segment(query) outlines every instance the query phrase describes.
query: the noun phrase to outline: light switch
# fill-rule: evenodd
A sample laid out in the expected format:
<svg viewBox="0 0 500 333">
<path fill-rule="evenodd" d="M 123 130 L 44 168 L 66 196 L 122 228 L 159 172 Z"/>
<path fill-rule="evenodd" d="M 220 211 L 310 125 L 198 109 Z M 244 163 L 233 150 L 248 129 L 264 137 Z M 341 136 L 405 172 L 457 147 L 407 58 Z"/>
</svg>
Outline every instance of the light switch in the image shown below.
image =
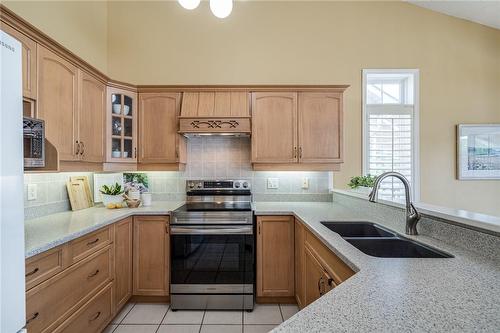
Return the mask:
<svg viewBox="0 0 500 333">
<path fill-rule="evenodd" d="M 267 188 L 270 189 L 278 189 L 279 187 L 279 178 L 268 178 L 267 181 Z"/>
<path fill-rule="evenodd" d="M 307 177 L 303 177 L 302 184 L 302 189 L 309 189 L 309 178 Z"/>
<path fill-rule="evenodd" d="M 27 187 L 27 200 L 29 201 L 33 201 L 37 199 L 37 184 L 28 184 Z"/>
</svg>

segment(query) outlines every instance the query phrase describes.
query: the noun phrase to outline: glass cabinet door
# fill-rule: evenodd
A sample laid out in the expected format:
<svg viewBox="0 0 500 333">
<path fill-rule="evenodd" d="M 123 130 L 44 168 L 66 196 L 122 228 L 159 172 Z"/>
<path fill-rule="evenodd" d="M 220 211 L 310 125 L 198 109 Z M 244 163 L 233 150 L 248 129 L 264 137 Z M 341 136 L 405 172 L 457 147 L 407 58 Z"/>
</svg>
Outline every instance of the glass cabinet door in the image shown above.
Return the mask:
<svg viewBox="0 0 500 333">
<path fill-rule="evenodd" d="M 137 157 L 136 138 L 136 107 L 134 94 L 128 92 L 110 88 L 109 97 L 110 108 L 108 111 L 109 127 L 108 131 L 109 135 L 108 142 L 108 161 L 115 162 L 135 162 Z"/>
</svg>

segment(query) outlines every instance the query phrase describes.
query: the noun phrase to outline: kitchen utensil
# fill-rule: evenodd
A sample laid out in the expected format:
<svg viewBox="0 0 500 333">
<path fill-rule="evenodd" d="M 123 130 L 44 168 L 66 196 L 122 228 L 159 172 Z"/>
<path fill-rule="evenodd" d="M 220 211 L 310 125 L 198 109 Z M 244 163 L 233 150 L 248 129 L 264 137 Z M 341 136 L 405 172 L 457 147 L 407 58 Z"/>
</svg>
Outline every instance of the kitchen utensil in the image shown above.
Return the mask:
<svg viewBox="0 0 500 333">
<path fill-rule="evenodd" d="M 68 197 L 69 196 L 71 207 L 73 211 L 79 210 L 91 207 L 89 203 L 88 197 L 86 193 L 84 181 L 80 180 L 71 181 L 71 180 L 67 182 Z"/>
<path fill-rule="evenodd" d="M 85 191 L 87 198 L 88 203 L 90 207 L 94 206 L 94 204 L 88 178 L 87 176 L 71 176 L 70 179 L 70 181 L 81 181 L 83 182 Z"/>
</svg>

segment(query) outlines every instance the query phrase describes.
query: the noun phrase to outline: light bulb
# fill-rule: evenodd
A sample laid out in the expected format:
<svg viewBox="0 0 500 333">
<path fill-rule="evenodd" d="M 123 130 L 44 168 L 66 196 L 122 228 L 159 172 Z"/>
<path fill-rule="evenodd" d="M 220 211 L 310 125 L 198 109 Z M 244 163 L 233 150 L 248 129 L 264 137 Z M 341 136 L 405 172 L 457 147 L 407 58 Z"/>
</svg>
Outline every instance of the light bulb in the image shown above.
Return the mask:
<svg viewBox="0 0 500 333">
<path fill-rule="evenodd" d="M 179 4 L 184 8 L 190 10 L 194 9 L 198 7 L 200 3 L 200 0 L 178 0 Z"/>
<path fill-rule="evenodd" d="M 230 15 L 231 12 L 233 7 L 233 3 L 232 0 L 210 0 L 210 8 L 212 12 L 216 17 L 220 18 L 224 18 Z"/>
</svg>

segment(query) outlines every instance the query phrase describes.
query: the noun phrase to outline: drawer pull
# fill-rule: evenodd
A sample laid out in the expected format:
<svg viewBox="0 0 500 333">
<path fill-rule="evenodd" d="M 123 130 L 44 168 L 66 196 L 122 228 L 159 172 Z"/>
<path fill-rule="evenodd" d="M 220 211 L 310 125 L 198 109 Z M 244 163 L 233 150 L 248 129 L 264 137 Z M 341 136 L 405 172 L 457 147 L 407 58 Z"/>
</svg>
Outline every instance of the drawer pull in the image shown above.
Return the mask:
<svg viewBox="0 0 500 333">
<path fill-rule="evenodd" d="M 96 270 L 96 271 L 88 276 L 88 278 L 91 278 L 95 276 L 99 273 L 99 269 Z"/>
<path fill-rule="evenodd" d="M 30 276 L 38 272 L 39 270 L 38 266 L 37 268 L 36 268 L 30 272 L 26 273 L 25 276 L 26 277 Z"/>
<path fill-rule="evenodd" d="M 101 313 L 101 311 L 100 311 L 96 313 L 92 319 L 89 319 L 89 322 L 91 322 L 95 320 L 100 317 Z"/>
<path fill-rule="evenodd" d="M 99 240 L 99 238 L 94 239 L 96 240 L 87 243 L 87 247 L 88 246 L 92 245 L 98 242 Z"/>
<path fill-rule="evenodd" d="M 39 312 L 35 312 L 37 313 L 34 313 L 34 315 L 26 321 L 26 324 L 28 324 L 32 321 L 36 319 L 39 315 Z"/>
</svg>

